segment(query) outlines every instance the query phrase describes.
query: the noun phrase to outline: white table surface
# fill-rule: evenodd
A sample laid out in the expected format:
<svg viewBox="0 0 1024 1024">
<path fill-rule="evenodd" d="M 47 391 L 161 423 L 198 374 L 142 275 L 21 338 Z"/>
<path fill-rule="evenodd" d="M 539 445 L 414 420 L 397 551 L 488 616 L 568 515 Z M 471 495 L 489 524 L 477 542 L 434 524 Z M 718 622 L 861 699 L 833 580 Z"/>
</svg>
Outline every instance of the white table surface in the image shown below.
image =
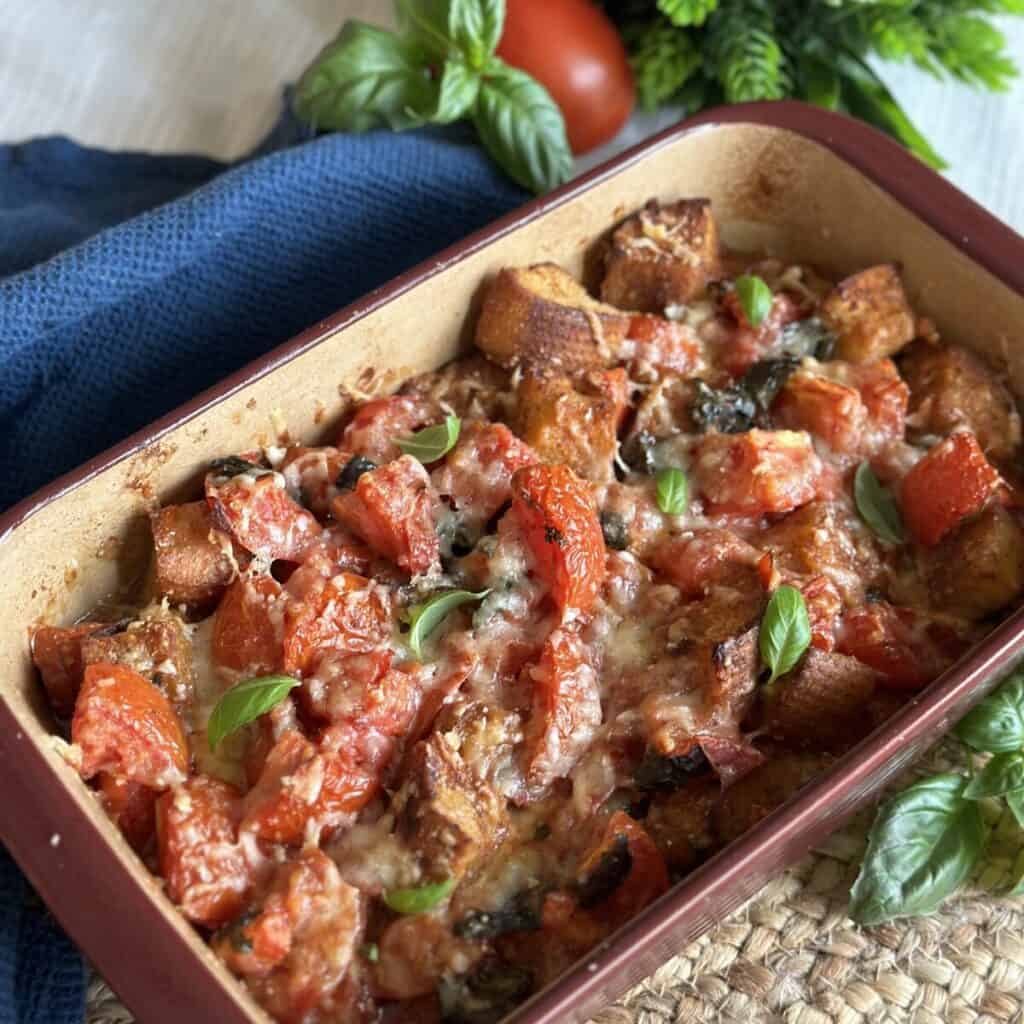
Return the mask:
<svg viewBox="0 0 1024 1024">
<path fill-rule="evenodd" d="M 0 0 L 0 141 L 15 141 L 38 135 L 62 133 L 89 144 L 108 148 L 203 153 L 226 159 L 242 155 L 262 137 L 277 116 L 283 84 L 293 80 L 348 15 L 387 22 L 392 4 L 381 0 Z M 1005 94 L 978 93 L 954 82 L 938 82 L 912 67 L 879 66 L 887 82 L 926 135 L 951 165 L 949 179 L 1002 219 L 1024 234 L 1024 78 Z M 672 111 L 635 117 L 620 138 L 579 164 L 586 167 L 678 119 Z M 1001 19 L 1017 62 L 1024 66 L 1024 18 Z"/>
</svg>

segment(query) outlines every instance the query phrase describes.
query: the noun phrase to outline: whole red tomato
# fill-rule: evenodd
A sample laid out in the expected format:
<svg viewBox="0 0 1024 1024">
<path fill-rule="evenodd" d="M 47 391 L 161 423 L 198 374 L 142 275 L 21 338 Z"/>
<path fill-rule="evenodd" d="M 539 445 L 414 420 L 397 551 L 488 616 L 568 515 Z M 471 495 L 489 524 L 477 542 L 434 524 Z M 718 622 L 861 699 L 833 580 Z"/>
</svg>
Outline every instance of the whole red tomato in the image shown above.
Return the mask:
<svg viewBox="0 0 1024 1024">
<path fill-rule="evenodd" d="M 563 113 L 572 150 L 578 156 L 613 138 L 632 112 L 635 99 L 634 85 L 625 50 L 616 29 L 606 15 L 589 0 L 507 0 L 506 21 L 497 54 L 508 63 L 527 72 L 545 86 Z"/>
</svg>

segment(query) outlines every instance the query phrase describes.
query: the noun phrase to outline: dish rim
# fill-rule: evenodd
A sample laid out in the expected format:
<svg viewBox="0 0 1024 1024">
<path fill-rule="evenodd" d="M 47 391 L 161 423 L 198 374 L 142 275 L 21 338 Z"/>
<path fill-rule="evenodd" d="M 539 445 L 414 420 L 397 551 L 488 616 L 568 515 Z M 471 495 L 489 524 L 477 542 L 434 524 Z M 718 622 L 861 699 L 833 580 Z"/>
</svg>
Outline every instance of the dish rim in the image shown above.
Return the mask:
<svg viewBox="0 0 1024 1024">
<path fill-rule="evenodd" d="M 445 269 L 564 204 L 683 136 L 740 123 L 784 129 L 824 146 L 1011 289 L 1024 297 L 1024 239 L 886 136 L 846 116 L 793 101 L 775 101 L 716 108 L 679 123 L 634 146 L 550 194 L 528 202 L 322 320 L 120 442 L 49 483 L 0 515 L 0 544 L 10 543 L 20 525 L 46 506 L 303 353 Z M 508 1024 L 552 1024 L 614 986 L 637 957 L 651 956 L 688 914 L 698 919 L 718 892 L 736 892 L 759 863 L 781 864 L 791 845 L 809 845 L 878 786 L 880 777 L 894 773 L 923 744 L 937 737 L 970 695 L 980 698 L 984 680 L 1003 672 L 1024 653 L 1024 607 L 1013 614 L 956 665 L 778 811 L 717 854 L 635 918 L 588 957 L 507 1018 Z M 45 861 L 44 838 L 7 825 L 3 841 L 59 921 L 108 976 L 128 1005 L 135 1004 L 147 1021 L 172 1023 L 188 1008 L 225 1021 L 253 1020 L 214 974 L 204 970 L 169 922 L 151 910 L 145 888 L 120 867 L 118 916 L 123 920 L 147 920 L 151 933 L 144 945 L 166 959 L 124 955 L 133 948 L 130 931 L 110 928 L 108 915 L 87 918 L 73 912 L 73 901 L 82 897 L 73 875 Z M 0 698 L 0 760 L 12 766 L 5 786 L 6 822 L 33 821 L 37 802 L 42 800 L 63 823 L 61 833 L 77 860 L 109 860 L 113 847 L 78 808 L 41 747 L 23 742 L 14 710 Z M 167 983 L 174 983 L 174 997 L 145 1003 L 145 993 L 169 994 Z"/>
</svg>

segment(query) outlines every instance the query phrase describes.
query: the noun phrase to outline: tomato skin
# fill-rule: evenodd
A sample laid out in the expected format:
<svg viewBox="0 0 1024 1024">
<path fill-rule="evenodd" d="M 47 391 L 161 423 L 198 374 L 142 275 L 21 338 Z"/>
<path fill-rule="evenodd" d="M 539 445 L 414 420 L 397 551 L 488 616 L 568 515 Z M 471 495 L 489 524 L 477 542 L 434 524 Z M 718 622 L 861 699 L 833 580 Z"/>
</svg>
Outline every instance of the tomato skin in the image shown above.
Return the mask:
<svg viewBox="0 0 1024 1024">
<path fill-rule="evenodd" d="M 772 409 L 777 424 L 793 430 L 805 430 L 824 441 L 835 453 L 850 454 L 859 451 L 867 417 L 867 410 L 857 390 L 804 370 L 798 370 L 786 383 Z"/>
<path fill-rule="evenodd" d="M 627 338 L 634 343 L 633 363 L 644 363 L 655 367 L 662 372 L 666 371 L 687 375 L 695 373 L 704 366 L 704 355 L 701 343 L 694 331 L 682 324 L 652 314 L 639 314 L 632 317 Z"/>
<path fill-rule="evenodd" d="M 416 396 L 394 395 L 389 397 L 373 400 L 360 407 L 343 431 L 338 443 L 339 448 L 349 453 L 354 452 L 379 464 L 396 459 L 401 455 L 401 451 L 395 442 L 436 421 L 440 412 L 435 403 Z"/>
<path fill-rule="evenodd" d="M 828 652 L 835 648 L 835 630 L 843 605 L 842 599 L 834 583 L 826 576 L 817 576 L 802 588 L 810 622 L 812 638 L 811 643 L 815 648 Z"/>
<path fill-rule="evenodd" d="M 981 510 L 1000 482 L 999 472 L 988 462 L 974 434 L 961 430 L 933 446 L 905 477 L 902 490 L 902 507 L 904 518 L 913 536 L 924 545 L 933 546 L 964 518 Z"/>
<path fill-rule="evenodd" d="M 436 496 L 425 468 L 412 456 L 405 455 L 375 470 L 362 473 L 354 490 L 343 492 L 332 502 L 332 512 L 341 523 L 366 542 L 371 549 L 413 575 L 429 573 L 439 567 L 440 551 L 432 511 Z"/>
<path fill-rule="evenodd" d="M 564 465 L 536 465 L 517 471 L 512 480 L 513 500 L 511 514 L 523 531 L 536 562 L 536 572 L 548 585 L 555 603 L 562 612 L 584 615 L 593 607 L 604 581 L 606 552 L 603 535 L 590 487 Z"/>
<path fill-rule="evenodd" d="M 230 585 L 215 612 L 212 640 L 212 657 L 215 665 L 251 675 L 267 674 L 279 670 L 282 660 L 282 619 L 284 612 L 284 600 L 281 586 L 271 576 L 249 578 L 239 578 Z"/>
<path fill-rule="evenodd" d="M 140 784 L 102 771 L 97 778 L 104 808 L 108 815 L 124 836 L 129 845 L 138 853 L 142 853 L 149 844 L 155 829 L 155 806 L 158 795 L 154 790 Z"/>
<path fill-rule="evenodd" d="M 209 776 L 198 775 L 189 778 L 181 787 L 163 794 L 157 802 L 157 813 L 160 871 L 165 880 L 168 895 L 188 919 L 205 927 L 216 928 L 232 919 L 240 910 L 252 882 L 251 871 L 237 839 L 237 827 L 240 814 L 240 795 L 231 785 Z"/>
<path fill-rule="evenodd" d="M 570 145 L 574 154 L 580 155 L 614 138 L 629 116 L 635 104 L 635 90 L 631 71 L 623 44 L 613 24 L 599 8 L 588 0 L 508 0 L 503 33 L 496 54 L 508 63 L 527 72 L 544 86 L 563 113 Z"/>
<path fill-rule="evenodd" d="M 102 623 L 84 623 L 68 627 L 41 626 L 33 631 L 31 639 L 32 658 L 40 675 L 51 707 L 55 714 L 66 719 L 73 714 L 77 696 L 81 686 L 84 668 L 82 646 L 85 638 L 106 626 Z"/>
<path fill-rule="evenodd" d="M 106 663 L 96 663 L 86 667 L 72 722 L 72 741 L 82 749 L 81 776 L 88 779 L 100 771 L 107 771 L 126 779 L 160 790 L 183 779 L 188 770 L 189 759 L 187 743 L 178 718 L 164 694 L 146 679 L 125 666 Z"/>
</svg>

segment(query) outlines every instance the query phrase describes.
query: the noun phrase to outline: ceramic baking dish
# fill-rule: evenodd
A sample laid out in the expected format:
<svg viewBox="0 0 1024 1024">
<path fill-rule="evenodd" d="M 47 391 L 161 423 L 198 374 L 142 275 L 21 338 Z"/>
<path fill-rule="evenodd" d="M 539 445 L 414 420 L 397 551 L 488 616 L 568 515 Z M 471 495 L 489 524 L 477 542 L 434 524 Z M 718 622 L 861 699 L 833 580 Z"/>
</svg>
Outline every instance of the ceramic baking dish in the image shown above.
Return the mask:
<svg viewBox="0 0 1024 1024">
<path fill-rule="evenodd" d="M 555 260 L 582 274 L 592 243 L 616 221 L 651 197 L 709 196 L 727 241 L 815 263 L 838 273 L 885 260 L 901 260 L 912 303 L 935 320 L 945 336 L 1006 360 L 1016 392 L 1024 395 L 1024 241 L 892 142 L 859 123 L 798 103 L 742 105 L 709 113 L 662 134 L 556 192 L 524 207 L 367 296 L 11 510 L 0 520 L 0 603 L 6 620 L 0 639 L 0 835 L 55 915 L 141 1020 L 153 1022 L 266 1020 L 171 905 L 56 749 L 45 704 L 28 658 L 28 626 L 37 621 L 69 622 L 137 575 L 149 552 L 145 510 L 153 501 L 193 497 L 209 458 L 273 441 L 283 421 L 294 439 L 318 439 L 337 420 L 346 390 L 391 391 L 407 376 L 442 365 L 461 348 L 474 318 L 481 282 L 503 265 Z M 1024 610 L 1015 615 L 823 777 L 694 873 L 510 1018 L 520 1024 L 583 1021 L 753 894 L 769 877 L 814 846 L 947 728 L 1024 654 Z"/>
</svg>

